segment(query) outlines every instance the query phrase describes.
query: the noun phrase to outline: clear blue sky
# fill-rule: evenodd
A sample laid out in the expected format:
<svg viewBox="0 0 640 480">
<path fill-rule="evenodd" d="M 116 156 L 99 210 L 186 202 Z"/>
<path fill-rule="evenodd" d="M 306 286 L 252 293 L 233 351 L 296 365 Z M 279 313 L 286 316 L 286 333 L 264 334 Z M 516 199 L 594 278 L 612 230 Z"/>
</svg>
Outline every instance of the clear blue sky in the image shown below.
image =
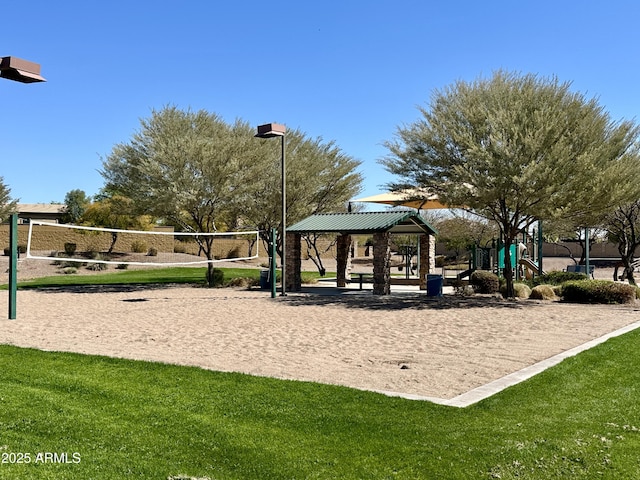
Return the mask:
<svg viewBox="0 0 640 480">
<path fill-rule="evenodd" d="M 387 153 L 381 143 L 392 138 L 398 126 L 418 120 L 417 106 L 427 104 L 432 92 L 456 81 L 488 76 L 497 69 L 558 76 L 560 80 L 573 82 L 573 89 L 597 98 L 614 119 L 635 119 L 640 109 L 640 27 L 640 5 L 634 0 L 445 1 L 407 0 L 383 1 L 328 0 L 321 2 L 282 0 L 276 2 L 196 0 L 113 0 L 109 1 L 39 0 L 3 4 L 0 56 L 14 56 L 40 63 L 48 83 L 24 84 L 0 79 L 0 175 L 20 203 L 62 202 L 67 191 L 78 188 L 93 196 L 102 187 L 101 161 L 116 143 L 127 141 L 152 109 L 170 105 L 217 113 L 230 122 L 238 118 L 256 125 L 276 121 L 337 143 L 342 150 L 363 162 L 364 188 L 360 197 L 385 191 L 384 184 L 391 179 L 376 161 Z"/>
</svg>

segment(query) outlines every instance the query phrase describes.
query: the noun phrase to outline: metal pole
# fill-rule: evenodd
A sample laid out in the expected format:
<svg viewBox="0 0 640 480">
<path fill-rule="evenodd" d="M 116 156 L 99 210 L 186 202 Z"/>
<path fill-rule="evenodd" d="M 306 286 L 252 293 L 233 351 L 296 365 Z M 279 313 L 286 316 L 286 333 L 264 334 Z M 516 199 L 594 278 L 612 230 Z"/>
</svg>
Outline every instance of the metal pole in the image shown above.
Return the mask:
<svg viewBox="0 0 640 480">
<path fill-rule="evenodd" d="M 17 234 L 18 216 L 17 214 L 10 214 L 10 230 L 9 234 L 10 238 L 9 276 L 9 291 L 8 318 L 11 320 L 16 319 L 17 282 L 17 270 L 18 248 L 18 238 Z"/>
<path fill-rule="evenodd" d="M 588 279 L 590 276 L 590 261 L 589 257 L 590 255 L 589 248 L 589 240 L 590 230 L 587 226 L 587 228 L 585 228 L 585 272 Z"/>
<path fill-rule="evenodd" d="M 276 254 L 277 256 L 276 250 L 277 232 L 276 228 L 272 228 L 271 235 L 271 256 L 270 269 L 271 291 L 271 298 L 276 298 Z"/>
<path fill-rule="evenodd" d="M 281 214 L 282 222 L 282 248 L 281 271 L 282 282 L 281 289 L 281 295 L 286 296 L 286 219 L 286 167 L 285 144 L 285 135 L 282 135 L 281 140 L 282 140 L 281 147 L 281 171 L 282 193 L 282 210 Z"/>
<path fill-rule="evenodd" d="M 538 273 L 540 276 L 543 275 L 543 233 L 542 220 L 539 220 L 538 225 L 538 237 L 537 241 L 538 245 Z"/>
</svg>

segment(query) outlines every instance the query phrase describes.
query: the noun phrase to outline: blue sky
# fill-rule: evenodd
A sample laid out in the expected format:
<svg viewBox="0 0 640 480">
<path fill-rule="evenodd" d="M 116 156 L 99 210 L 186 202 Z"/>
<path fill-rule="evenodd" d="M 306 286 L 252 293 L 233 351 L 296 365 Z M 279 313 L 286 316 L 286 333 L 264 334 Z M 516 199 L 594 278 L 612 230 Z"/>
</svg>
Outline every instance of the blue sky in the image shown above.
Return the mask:
<svg viewBox="0 0 640 480">
<path fill-rule="evenodd" d="M 418 120 L 417 106 L 427 104 L 434 89 L 440 89 L 458 80 L 473 80 L 499 69 L 550 76 L 572 82 L 574 90 L 597 98 L 614 119 L 636 119 L 640 108 L 640 27 L 640 4 L 631 0 L 590 1 L 586 0 L 491 1 L 333 0 L 318 2 L 283 0 L 275 2 L 198 0 L 113 0 L 108 2 L 64 0 L 39 0 L 2 5 L 1 56 L 14 56 L 40 63 L 48 83 L 24 84 L 0 79 L 0 176 L 20 203 L 62 202 L 67 191 L 81 189 L 93 196 L 104 184 L 99 172 L 102 160 L 116 143 L 128 141 L 150 111 L 168 105 L 215 112 L 230 122 L 238 118 L 254 124 L 277 122 L 336 143 L 344 152 L 362 161 L 363 196 L 384 192 L 384 184 L 392 179 L 376 161 L 387 153 L 381 143 L 392 139 L 398 126 Z"/>
</svg>

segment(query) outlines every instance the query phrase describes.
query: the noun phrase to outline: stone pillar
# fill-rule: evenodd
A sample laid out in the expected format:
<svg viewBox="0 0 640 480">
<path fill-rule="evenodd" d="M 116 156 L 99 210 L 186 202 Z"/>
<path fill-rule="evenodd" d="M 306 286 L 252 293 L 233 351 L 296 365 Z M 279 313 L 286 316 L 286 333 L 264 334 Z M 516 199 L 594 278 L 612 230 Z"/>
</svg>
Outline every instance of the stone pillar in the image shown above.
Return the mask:
<svg viewBox="0 0 640 480">
<path fill-rule="evenodd" d="M 287 232 L 286 244 L 287 248 L 286 255 L 286 291 L 301 291 L 301 235 L 297 233 L 291 233 Z"/>
<path fill-rule="evenodd" d="M 337 266 L 337 277 L 336 279 L 338 287 L 345 287 L 348 275 L 347 271 L 349 264 L 350 253 L 351 235 L 339 235 L 337 238 L 336 248 Z"/>
<path fill-rule="evenodd" d="M 374 234 L 373 243 L 373 295 L 386 295 L 390 294 L 390 260 L 391 256 L 390 241 L 390 236 L 388 232 L 379 232 Z"/>
<path fill-rule="evenodd" d="M 420 289 L 426 290 L 426 274 L 435 272 L 435 235 L 421 234 L 419 238 L 420 240 L 420 269 L 419 273 L 420 285 Z"/>
</svg>

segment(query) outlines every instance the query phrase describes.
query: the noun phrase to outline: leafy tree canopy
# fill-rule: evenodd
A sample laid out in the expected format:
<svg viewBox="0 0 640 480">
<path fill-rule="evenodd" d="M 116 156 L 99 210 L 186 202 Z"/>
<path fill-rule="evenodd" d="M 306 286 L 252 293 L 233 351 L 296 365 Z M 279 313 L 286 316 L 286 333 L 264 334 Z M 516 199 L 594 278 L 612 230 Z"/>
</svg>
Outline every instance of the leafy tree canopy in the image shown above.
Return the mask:
<svg viewBox="0 0 640 480">
<path fill-rule="evenodd" d="M 519 232 L 537 219 L 572 217 L 579 223 L 588 224 L 591 219 L 611 210 L 632 196 L 636 187 L 631 181 L 635 166 L 632 158 L 639 129 L 630 122 L 614 122 L 595 99 L 586 99 L 582 94 L 570 92 L 570 83 L 561 83 L 555 78 L 544 79 L 532 74 L 524 75 L 499 71 L 490 78 L 468 82 L 460 81 L 433 94 L 429 108 L 420 108 L 422 119 L 398 129 L 396 140 L 385 143 L 390 153 L 382 162 L 389 172 L 399 177 L 400 181 L 389 184 L 393 188 L 426 187 L 440 196 L 441 200 L 450 205 L 463 207 L 499 224 L 508 248 Z M 509 261 L 504 275 L 510 291 L 512 276 Z"/>
<path fill-rule="evenodd" d="M 15 212 L 16 208 L 17 201 L 11 199 L 9 187 L 5 185 L 3 177 L 0 177 L 0 221 L 4 221 L 8 218 L 10 214 Z"/>
<path fill-rule="evenodd" d="M 63 217 L 63 221 L 66 223 L 79 223 L 86 210 L 91 203 L 91 197 L 87 196 L 83 190 L 75 189 L 68 192 L 65 196 L 64 202 L 65 206 L 65 211 Z"/>
<path fill-rule="evenodd" d="M 266 240 L 271 227 L 280 227 L 281 185 L 280 181 L 281 149 L 278 141 L 255 138 L 255 128 L 240 119 L 229 125 L 217 115 L 202 111 L 184 111 L 174 107 L 166 107 L 161 110 L 154 110 L 149 118 L 141 120 L 141 126 L 129 142 L 117 144 L 103 162 L 102 174 L 106 182 L 105 189 L 131 199 L 138 212 L 148 214 L 186 230 L 208 232 L 231 230 L 245 227 L 259 229 Z M 356 170 L 360 163 L 342 152 L 334 143 L 310 138 L 298 130 L 288 130 L 286 136 L 287 180 L 287 223 L 291 224 L 312 213 L 346 208 L 347 201 L 359 191 L 362 178 Z"/>
</svg>

